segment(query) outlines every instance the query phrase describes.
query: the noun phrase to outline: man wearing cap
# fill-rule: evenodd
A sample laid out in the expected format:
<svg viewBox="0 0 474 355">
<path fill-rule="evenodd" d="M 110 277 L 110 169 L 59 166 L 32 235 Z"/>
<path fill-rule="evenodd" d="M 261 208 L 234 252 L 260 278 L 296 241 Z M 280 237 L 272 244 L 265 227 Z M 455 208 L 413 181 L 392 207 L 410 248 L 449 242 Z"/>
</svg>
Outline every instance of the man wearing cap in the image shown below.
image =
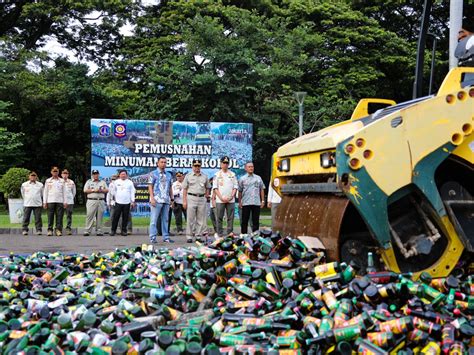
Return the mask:
<svg viewBox="0 0 474 355">
<path fill-rule="evenodd" d="M 187 226 L 186 230 L 187 242 L 191 243 L 193 240 L 193 236 L 195 236 L 197 241 L 202 241 L 201 238 L 207 236 L 207 219 L 206 210 L 207 212 L 206 202 L 209 195 L 209 189 L 211 188 L 208 177 L 204 174 L 201 173 L 201 161 L 198 159 L 194 159 L 192 163 L 193 165 L 193 171 L 187 174 L 183 182 L 183 207 L 186 211 L 187 217 Z"/>
<path fill-rule="evenodd" d="M 135 205 L 135 191 L 134 183 L 128 178 L 128 174 L 126 170 L 123 169 L 119 171 L 119 178 L 114 183 L 110 192 L 115 202 L 114 218 L 112 221 L 110 236 L 114 236 L 117 228 L 120 217 L 122 218 L 121 235 L 124 236 L 128 236 L 127 227 L 130 211 Z"/>
<path fill-rule="evenodd" d="M 42 223 L 41 214 L 42 206 L 43 184 L 37 180 L 37 174 L 32 171 L 29 175 L 29 180 L 25 182 L 21 185 L 21 194 L 23 199 L 24 211 L 23 223 L 22 227 L 23 231 L 23 235 L 28 235 L 28 227 L 30 222 L 31 214 L 33 211 L 35 222 L 36 234 L 41 236 L 42 232 Z"/>
<path fill-rule="evenodd" d="M 474 18 L 465 18 L 462 23 L 462 27 L 458 34 L 458 43 L 455 50 L 455 56 L 459 61 L 459 66 L 470 67 L 474 67 Z"/>
<path fill-rule="evenodd" d="M 72 217 L 74 204 L 74 200 L 76 193 L 76 186 L 73 180 L 69 179 L 69 173 L 67 169 L 63 169 L 61 174 L 66 186 L 66 196 L 67 208 L 65 209 L 66 215 L 66 223 L 67 221 L 66 230 L 66 234 L 71 236 L 72 232 L 71 226 L 72 224 Z"/>
<path fill-rule="evenodd" d="M 92 228 L 95 220 L 96 228 L 96 232 L 97 236 L 103 236 L 102 227 L 103 215 L 105 207 L 105 196 L 108 191 L 107 185 L 105 181 L 99 179 L 99 170 L 92 170 L 92 178 L 85 183 L 83 190 L 87 197 L 86 208 L 87 213 L 86 218 L 86 224 L 84 234 L 84 236 L 90 236 Z"/>
<path fill-rule="evenodd" d="M 228 156 L 223 156 L 221 159 L 221 168 L 215 175 L 213 179 L 213 186 L 212 184 L 213 193 L 212 204 L 215 208 L 217 223 L 217 233 L 220 237 L 224 236 L 223 223 L 224 214 L 226 214 L 227 220 L 227 226 L 226 235 L 233 233 L 233 226 L 235 203 L 235 197 L 238 187 L 238 182 L 234 173 L 228 169 L 229 167 L 230 160 Z"/>
<path fill-rule="evenodd" d="M 65 181 L 59 176 L 59 168 L 54 166 L 51 170 L 51 177 L 46 180 L 43 192 L 43 207 L 48 210 L 48 236 L 52 236 L 53 234 L 54 221 L 56 220 L 56 236 L 61 236 L 62 234 L 63 221 L 64 209 L 67 208 L 66 193 L 67 195 Z"/>
<path fill-rule="evenodd" d="M 174 199 L 173 210 L 175 218 L 177 230 L 177 232 L 180 236 L 183 232 L 182 217 L 186 218 L 186 213 L 183 207 L 183 188 L 182 184 L 184 179 L 184 174 L 181 172 L 176 172 L 176 181 L 172 185 L 172 190 Z"/>
<path fill-rule="evenodd" d="M 166 157 L 159 157 L 157 164 L 157 169 L 150 174 L 148 181 L 148 187 L 150 199 L 150 208 L 151 212 L 150 217 L 150 225 L 149 229 L 150 233 L 150 240 L 152 243 L 156 243 L 157 231 L 157 222 L 160 216 L 161 228 L 161 232 L 164 242 L 170 243 L 174 242 L 170 239 L 169 230 L 169 220 L 170 204 L 172 205 L 174 199 L 171 185 L 173 177 L 171 173 L 165 170 L 166 166 Z"/>
<path fill-rule="evenodd" d="M 241 234 L 247 234 L 248 230 L 248 224 L 251 213 L 252 216 L 252 231 L 256 231 L 259 230 L 259 225 L 260 209 L 264 207 L 264 192 L 265 186 L 260 176 L 254 174 L 254 165 L 252 161 L 245 164 L 245 170 L 247 173 L 239 181 L 239 188 L 240 196 L 239 205 L 242 209 L 242 219 Z"/>
</svg>

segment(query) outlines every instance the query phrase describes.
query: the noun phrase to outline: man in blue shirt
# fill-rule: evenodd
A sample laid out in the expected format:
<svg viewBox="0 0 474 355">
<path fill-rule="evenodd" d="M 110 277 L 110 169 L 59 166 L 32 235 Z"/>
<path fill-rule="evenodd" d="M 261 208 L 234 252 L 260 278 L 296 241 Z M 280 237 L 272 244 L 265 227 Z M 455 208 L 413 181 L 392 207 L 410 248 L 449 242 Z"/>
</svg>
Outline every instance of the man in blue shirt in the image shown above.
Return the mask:
<svg viewBox="0 0 474 355">
<path fill-rule="evenodd" d="M 173 193 L 171 188 L 172 182 L 172 173 L 165 171 L 166 165 L 166 157 L 159 157 L 157 164 L 157 169 L 151 173 L 148 182 L 148 186 L 150 198 L 150 208 L 151 210 L 149 231 L 150 235 L 150 240 L 152 243 L 156 243 L 157 231 L 157 222 L 159 217 L 161 217 L 161 229 L 164 242 L 170 243 L 174 243 L 174 241 L 170 239 L 168 222 L 170 206 L 173 202 Z"/>
</svg>

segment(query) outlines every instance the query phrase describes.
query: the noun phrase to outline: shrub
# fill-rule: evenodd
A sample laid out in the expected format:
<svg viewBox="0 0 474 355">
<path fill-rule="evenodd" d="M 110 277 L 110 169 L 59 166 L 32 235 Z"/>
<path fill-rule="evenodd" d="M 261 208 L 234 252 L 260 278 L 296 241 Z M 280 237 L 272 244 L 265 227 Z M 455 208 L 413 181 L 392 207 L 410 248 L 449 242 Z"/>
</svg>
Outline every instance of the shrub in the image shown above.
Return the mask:
<svg viewBox="0 0 474 355">
<path fill-rule="evenodd" d="M 22 168 L 10 168 L 0 179 L 0 192 L 4 193 L 6 198 L 21 198 L 21 191 L 20 191 L 22 183 L 28 180 L 29 170 Z"/>
</svg>

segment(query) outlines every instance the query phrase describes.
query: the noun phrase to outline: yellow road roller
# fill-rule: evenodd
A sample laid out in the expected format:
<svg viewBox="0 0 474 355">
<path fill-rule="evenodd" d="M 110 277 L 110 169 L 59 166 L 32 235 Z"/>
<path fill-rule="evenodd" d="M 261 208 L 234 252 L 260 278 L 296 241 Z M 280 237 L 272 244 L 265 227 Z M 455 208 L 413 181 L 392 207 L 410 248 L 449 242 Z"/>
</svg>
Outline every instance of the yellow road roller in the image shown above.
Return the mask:
<svg viewBox="0 0 474 355">
<path fill-rule="evenodd" d="M 438 278 L 449 274 L 464 252 L 474 252 L 474 68 L 458 67 L 450 70 L 436 94 L 401 103 L 379 99 L 364 99 L 359 102 L 350 119 L 316 132 L 301 136 L 280 147 L 273 156 L 272 173 L 272 185 L 283 199 L 277 210 L 275 228 L 285 234 L 293 236 L 309 236 L 318 238 L 330 259 L 356 263 L 364 268 L 368 251 L 374 251 L 389 269 L 398 272 L 412 272 L 416 274 L 425 271 Z M 380 108 L 372 113 L 372 107 Z"/>
</svg>

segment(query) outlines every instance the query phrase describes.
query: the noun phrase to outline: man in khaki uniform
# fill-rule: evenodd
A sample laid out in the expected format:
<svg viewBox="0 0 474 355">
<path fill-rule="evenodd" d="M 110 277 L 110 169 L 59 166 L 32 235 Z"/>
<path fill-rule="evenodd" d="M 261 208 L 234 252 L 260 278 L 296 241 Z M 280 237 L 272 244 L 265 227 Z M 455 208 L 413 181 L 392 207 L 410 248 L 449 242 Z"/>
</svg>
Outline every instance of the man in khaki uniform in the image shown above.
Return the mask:
<svg viewBox="0 0 474 355">
<path fill-rule="evenodd" d="M 102 223 L 105 206 L 105 195 L 108 191 L 106 182 L 99 179 L 99 170 L 92 170 L 92 178 L 87 181 L 84 186 L 84 192 L 87 196 L 86 211 L 87 209 L 86 224 L 85 230 L 84 232 L 84 236 L 89 236 L 91 232 L 94 221 L 95 219 L 96 226 L 97 236 L 103 236 L 102 227 Z"/>
<path fill-rule="evenodd" d="M 208 177 L 204 174 L 201 173 L 201 161 L 198 159 L 193 159 L 193 171 L 187 174 L 183 182 L 183 207 L 186 211 L 187 215 L 187 223 L 186 232 L 187 242 L 192 243 L 193 239 L 194 235 L 197 241 L 202 241 L 202 237 L 207 237 L 207 205 L 207 200 L 211 186 Z"/>
</svg>

